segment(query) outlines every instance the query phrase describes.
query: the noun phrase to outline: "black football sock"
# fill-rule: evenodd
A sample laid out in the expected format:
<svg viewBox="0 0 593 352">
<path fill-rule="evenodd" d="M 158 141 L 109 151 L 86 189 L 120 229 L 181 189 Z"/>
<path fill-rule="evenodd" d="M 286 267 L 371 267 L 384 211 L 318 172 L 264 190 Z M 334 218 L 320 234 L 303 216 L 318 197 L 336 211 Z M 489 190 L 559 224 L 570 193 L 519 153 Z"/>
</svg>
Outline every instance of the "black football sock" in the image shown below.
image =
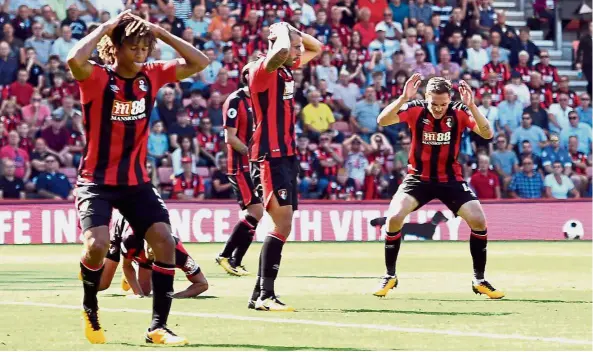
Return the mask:
<svg viewBox="0 0 593 352">
<path fill-rule="evenodd" d="M 262 259 L 263 251 L 260 251 L 259 261 L 258 270 L 255 287 L 254 288 L 251 298 L 252 301 L 256 301 L 259 297 L 261 292 L 261 286 L 262 266 Z"/>
<path fill-rule="evenodd" d="M 264 299 L 268 298 L 274 295 L 274 282 L 278 274 L 281 258 L 281 254 L 284 243 L 284 241 L 280 239 L 285 237 L 275 233 L 274 233 L 265 238 L 262 250 L 262 265 L 261 288 L 261 298 Z"/>
<path fill-rule="evenodd" d="M 119 243 L 118 242 L 114 242 L 112 241 L 108 252 L 106 256 L 106 258 L 118 263 L 120 262 L 121 252 L 121 247 Z"/>
<path fill-rule="evenodd" d="M 253 217 L 247 214 L 244 219 L 238 222 L 233 231 L 231 237 L 236 234 L 238 238 L 237 245 L 232 255 L 233 259 L 233 265 L 238 266 L 242 264 L 242 260 L 249 248 L 253 240 L 256 228 L 258 224 L 258 220 Z"/>
<path fill-rule="evenodd" d="M 387 232 L 385 239 L 385 259 L 386 271 L 387 275 L 391 276 L 395 276 L 396 268 L 396 263 L 401 244 L 401 230 L 394 232 Z"/>
<path fill-rule="evenodd" d="M 484 276 L 487 258 L 487 230 L 480 231 L 472 230 L 470 237 L 470 250 L 472 258 L 473 263 L 474 277 L 476 281 L 484 280 Z"/>
<path fill-rule="evenodd" d="M 83 299 L 83 305 L 85 309 L 90 309 L 94 311 L 98 310 L 98 305 L 97 294 L 100 281 L 103 270 L 103 263 L 98 267 L 93 267 L 85 263 L 84 259 L 81 259 L 80 265 L 81 271 L 82 280 L 84 292 Z"/>
<path fill-rule="evenodd" d="M 230 258 L 233 252 L 238 246 L 242 232 L 243 232 L 243 228 L 248 226 L 241 221 L 239 221 L 235 226 L 221 253 L 218 256 L 226 258 Z"/>
<path fill-rule="evenodd" d="M 153 310 L 152 321 L 150 329 L 151 331 L 166 326 L 172 302 L 173 286 L 175 270 L 175 264 L 167 264 L 159 262 L 155 262 L 152 267 L 153 305 Z"/>
</svg>

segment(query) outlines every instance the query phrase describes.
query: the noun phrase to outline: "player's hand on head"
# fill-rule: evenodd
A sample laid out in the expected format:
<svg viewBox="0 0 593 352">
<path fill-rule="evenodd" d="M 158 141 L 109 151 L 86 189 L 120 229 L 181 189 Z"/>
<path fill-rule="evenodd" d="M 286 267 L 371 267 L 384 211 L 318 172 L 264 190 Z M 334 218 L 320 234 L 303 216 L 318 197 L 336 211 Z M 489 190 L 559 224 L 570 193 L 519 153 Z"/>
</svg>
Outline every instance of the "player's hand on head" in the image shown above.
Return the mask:
<svg viewBox="0 0 593 352">
<path fill-rule="evenodd" d="M 474 102 L 474 98 L 472 90 L 468 83 L 463 80 L 461 80 L 459 84 L 459 90 L 462 102 L 466 105 L 469 106 L 473 104 Z"/>
<path fill-rule="evenodd" d="M 407 81 L 405 84 L 404 89 L 404 94 L 407 99 L 412 99 L 416 96 L 417 92 L 422 80 L 422 76 L 418 73 L 414 73 Z"/>
<path fill-rule="evenodd" d="M 125 18 L 127 16 L 131 15 L 131 9 L 126 9 L 128 10 L 123 11 L 117 16 L 113 18 L 112 18 L 103 24 L 108 28 L 108 34 L 110 34 L 117 25 L 121 19 Z"/>
<path fill-rule="evenodd" d="M 272 24 L 269 29 L 270 33 L 268 39 L 273 41 L 274 40 L 283 32 L 281 31 L 288 31 L 288 26 L 286 22 L 279 22 Z"/>
</svg>

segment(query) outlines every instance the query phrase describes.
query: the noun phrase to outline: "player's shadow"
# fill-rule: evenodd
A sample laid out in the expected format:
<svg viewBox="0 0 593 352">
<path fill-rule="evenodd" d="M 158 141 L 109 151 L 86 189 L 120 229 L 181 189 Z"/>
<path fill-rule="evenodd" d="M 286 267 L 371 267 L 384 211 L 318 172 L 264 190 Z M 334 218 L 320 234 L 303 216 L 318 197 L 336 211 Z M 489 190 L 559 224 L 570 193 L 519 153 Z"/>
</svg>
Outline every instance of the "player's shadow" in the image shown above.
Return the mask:
<svg viewBox="0 0 593 352">
<path fill-rule="evenodd" d="M 300 346 L 286 346 L 268 345 L 246 344 L 212 344 L 204 343 L 202 344 L 190 344 L 183 347 L 188 348 L 223 348 L 221 349 L 230 348 L 244 350 L 254 350 L 277 351 L 312 351 L 316 350 L 323 351 L 366 351 L 369 349 L 361 349 L 342 347 L 322 347 Z M 117 343 L 124 346 L 138 347 L 157 348 L 161 349 L 163 347 L 159 345 L 146 345 L 126 343 Z"/>
<path fill-rule="evenodd" d="M 593 301 L 575 300 L 566 300 L 544 299 L 510 299 L 504 298 L 495 301 L 502 302 L 520 302 L 542 304 L 556 303 L 563 304 L 592 304 Z M 482 302 L 491 301 L 493 300 L 475 299 L 431 299 L 413 298 L 409 298 L 406 300 L 419 301 L 454 302 Z"/>
<path fill-rule="evenodd" d="M 326 279 L 375 279 L 378 277 L 376 276 L 326 276 L 322 276 L 302 275 L 295 275 L 293 276 L 286 276 L 289 277 L 299 278 Z"/>
<path fill-rule="evenodd" d="M 322 309 L 301 309 L 300 311 L 322 312 L 343 313 L 379 313 L 396 314 L 419 315 L 442 316 L 502 316 L 514 314 L 510 312 L 465 312 L 435 311 L 418 311 L 406 310 L 384 309 Z"/>
</svg>

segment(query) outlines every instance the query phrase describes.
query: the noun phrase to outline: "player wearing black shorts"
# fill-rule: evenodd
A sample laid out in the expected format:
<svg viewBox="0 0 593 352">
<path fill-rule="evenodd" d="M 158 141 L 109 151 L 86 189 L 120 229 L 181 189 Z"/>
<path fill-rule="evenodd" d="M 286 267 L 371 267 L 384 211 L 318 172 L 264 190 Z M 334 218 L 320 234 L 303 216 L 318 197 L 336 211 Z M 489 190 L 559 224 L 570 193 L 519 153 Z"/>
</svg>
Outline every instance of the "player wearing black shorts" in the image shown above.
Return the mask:
<svg viewBox="0 0 593 352">
<path fill-rule="evenodd" d="M 398 189 L 391 202 L 387 218 L 387 235 L 385 239 L 385 263 L 387 271 L 374 295 L 381 297 L 385 296 L 389 290 L 397 286 L 396 263 L 402 239 L 401 229 L 407 215 L 434 199 L 439 199 L 455 214 L 463 218 L 471 228 L 470 249 L 473 262 L 474 276 L 472 287 L 475 293 L 485 294 L 491 298 L 503 298 L 504 293 L 495 289 L 484 277 L 486 262 L 487 232 L 485 215 L 479 201 L 463 179 L 461 165 L 457 160 L 462 134 L 467 127 L 486 140 L 492 138 L 493 132 L 488 121 L 479 111 L 474 102 L 473 94 L 468 84 L 461 80 L 459 90 L 462 102 L 451 102 L 451 83 L 440 77 L 431 78 L 426 85 L 425 100 L 409 100 L 416 96 L 421 80 L 421 75 L 416 73 L 406 82 L 403 94 L 382 111 L 377 120 L 381 126 L 387 126 L 401 122 L 407 123 L 411 129 L 412 145 L 409 154 L 408 174 Z"/>
<path fill-rule="evenodd" d="M 152 265 L 154 261 L 154 253 L 144 240 L 134 234 L 127 221 L 122 217 L 111 226 L 112 237 L 110 248 L 106 257 L 105 263 L 98 290 L 101 291 L 109 288 L 120 261 L 120 257 L 124 257 L 122 267 L 125 276 L 122 280 L 122 289 L 127 292 L 131 289 L 134 294 L 140 297 L 148 296 L 152 290 Z M 184 290 L 173 294 L 173 298 L 193 298 L 208 290 L 208 283 L 200 267 L 188 253 L 179 239 L 175 237 L 175 266 L 184 272 L 187 278 L 192 284 Z M 132 264 L 134 261 L 138 267 L 138 273 Z"/>
<path fill-rule="evenodd" d="M 84 248 L 80 264 L 84 292 L 83 303 L 84 333 L 90 343 L 105 343 L 105 334 L 99 322 L 97 293 L 105 256 L 109 248 L 109 225 L 113 208 L 117 209 L 129 222 L 136 235 L 149 243 L 154 252 L 155 260 L 152 266 L 153 300 L 152 322 L 145 336 L 145 342 L 170 345 L 183 345 L 188 343 L 187 339 L 175 335 L 166 325 L 171 306 L 175 266 L 175 242 L 171 233 L 168 211 L 156 189 L 152 187 L 146 168 L 147 149 L 150 115 L 158 91 L 162 86 L 191 76 L 205 68 L 210 62 L 205 55 L 190 44 L 153 24 L 133 15 L 127 10 L 115 18 L 104 23 L 78 42 L 68 55 L 68 65 L 80 86 L 85 135 L 87 141 L 80 166 L 76 190 L 76 205 L 84 237 Z M 145 63 L 154 46 L 158 38 L 175 49 L 183 59 Z M 89 60 L 95 48 L 105 65 L 101 65 Z"/>
<path fill-rule="evenodd" d="M 322 45 L 318 40 L 307 34 L 301 32 L 285 22 L 279 22 L 270 27 L 269 43 L 270 49 L 266 55 L 254 62 L 249 71 L 249 89 L 253 106 L 255 121 L 255 130 L 251 141 L 250 158 L 259 170 L 262 186 L 262 199 L 265 207 L 273 222 L 273 228 L 265 239 L 260 256 L 260 263 L 255 287 L 248 307 L 268 311 L 293 311 L 294 309 L 280 302 L 275 295 L 274 282 L 278 274 L 283 246 L 291 230 L 293 212 L 298 205 L 297 179 L 299 168 L 296 156 L 296 139 L 295 130 L 296 120 L 294 96 L 295 90 L 292 70 L 307 63 L 321 53 Z"/>
<path fill-rule="evenodd" d="M 237 276 L 245 276 L 250 274 L 242 263 L 243 258 L 251 244 L 258 224 L 263 215 L 263 207 L 260 195 L 261 189 L 259 170 L 256 165 L 250 169 L 248 144 L 252 137 L 254 124 L 253 112 L 249 89 L 247 86 L 249 69 L 253 64 L 249 63 L 242 68 L 240 80 L 242 87 L 230 94 L 223 106 L 223 123 L 225 134 L 225 142 L 227 146 L 227 174 L 239 204 L 244 213 L 242 217 L 235 226 L 222 251 L 215 260 L 227 273 Z"/>
</svg>

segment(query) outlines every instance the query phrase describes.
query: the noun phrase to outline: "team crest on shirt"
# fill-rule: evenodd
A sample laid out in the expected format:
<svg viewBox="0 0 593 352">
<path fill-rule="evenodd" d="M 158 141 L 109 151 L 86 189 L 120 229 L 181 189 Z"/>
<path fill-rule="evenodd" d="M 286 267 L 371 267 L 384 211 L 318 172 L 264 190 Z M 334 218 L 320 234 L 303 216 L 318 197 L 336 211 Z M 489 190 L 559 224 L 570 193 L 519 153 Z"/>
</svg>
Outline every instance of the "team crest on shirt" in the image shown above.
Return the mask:
<svg viewBox="0 0 593 352">
<path fill-rule="evenodd" d="M 133 83 L 133 88 L 132 86 L 134 96 L 138 98 L 138 99 L 143 98 L 147 95 L 149 88 L 148 90 L 148 86 L 147 79 L 144 77 L 140 77 L 135 79 Z"/>
<path fill-rule="evenodd" d="M 448 115 L 446 122 L 447 127 L 451 128 L 452 126 L 452 118 L 449 116 Z"/>
<path fill-rule="evenodd" d="M 237 115 L 237 110 L 233 108 L 232 108 L 227 111 L 227 116 L 231 119 L 235 118 Z"/>
<path fill-rule="evenodd" d="M 286 189 L 280 189 L 278 192 L 279 197 L 283 200 L 286 200 L 287 198 L 287 193 Z"/>
</svg>

